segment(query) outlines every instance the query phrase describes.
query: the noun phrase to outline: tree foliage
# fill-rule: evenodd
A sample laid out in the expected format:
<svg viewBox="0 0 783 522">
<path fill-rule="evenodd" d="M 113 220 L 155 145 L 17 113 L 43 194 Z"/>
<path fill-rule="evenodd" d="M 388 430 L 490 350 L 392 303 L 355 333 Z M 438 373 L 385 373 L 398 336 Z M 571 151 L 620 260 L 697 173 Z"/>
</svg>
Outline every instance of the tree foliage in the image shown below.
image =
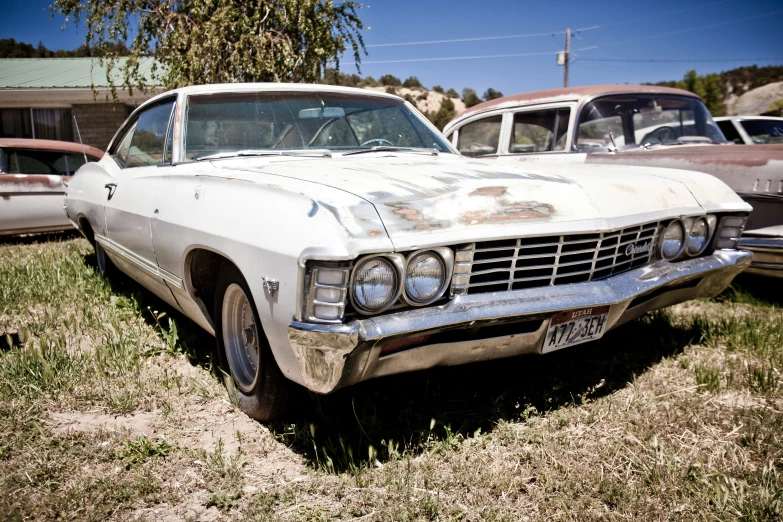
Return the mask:
<svg viewBox="0 0 783 522">
<path fill-rule="evenodd" d="M 75 24 L 85 23 L 87 29 L 85 46 L 102 50 L 99 57 L 107 66 L 107 80 L 114 91 L 112 70 L 120 68 L 123 86 L 143 90 L 149 82 L 140 72 L 141 61 L 148 56 L 155 59 L 150 75 L 153 82 L 167 89 L 193 84 L 260 81 L 287 82 L 317 82 L 329 62 L 333 62 L 338 71 L 340 58 L 349 47 L 357 64 L 365 50 L 361 32 L 363 27 L 357 12 L 362 5 L 352 0 L 335 5 L 333 0 L 85 0 L 54 0 L 52 11 L 63 15 Z M 129 42 L 128 60 L 117 62 L 119 55 L 104 44 L 114 41 Z"/>
<path fill-rule="evenodd" d="M 108 50 L 120 56 L 125 56 L 130 53 L 124 42 L 106 42 L 103 50 L 85 45 L 80 46 L 74 50 L 50 50 L 40 42 L 36 47 L 29 43 L 19 42 L 12 38 L 7 39 L 0 39 L 0 58 L 62 58 L 85 57 L 97 57 Z"/>
<path fill-rule="evenodd" d="M 442 99 L 441 105 L 438 111 L 425 112 L 424 115 L 440 130 L 442 130 L 448 122 L 456 116 L 456 113 L 454 103 L 447 96 Z"/>
<path fill-rule="evenodd" d="M 402 84 L 402 86 L 408 88 L 420 88 L 423 86 L 418 78 L 414 76 L 409 76 Z"/>
<path fill-rule="evenodd" d="M 462 92 L 462 99 L 465 104 L 468 108 L 476 105 L 482 102 L 478 96 L 475 90 L 470 88 L 464 88 Z"/>
<path fill-rule="evenodd" d="M 496 99 L 503 97 L 503 93 L 492 88 L 488 88 L 485 92 L 483 96 L 484 101 L 488 101 Z"/>
<path fill-rule="evenodd" d="M 380 84 L 384 86 L 389 86 L 394 87 L 403 85 L 400 79 L 390 74 L 380 76 L 379 80 Z"/>
</svg>

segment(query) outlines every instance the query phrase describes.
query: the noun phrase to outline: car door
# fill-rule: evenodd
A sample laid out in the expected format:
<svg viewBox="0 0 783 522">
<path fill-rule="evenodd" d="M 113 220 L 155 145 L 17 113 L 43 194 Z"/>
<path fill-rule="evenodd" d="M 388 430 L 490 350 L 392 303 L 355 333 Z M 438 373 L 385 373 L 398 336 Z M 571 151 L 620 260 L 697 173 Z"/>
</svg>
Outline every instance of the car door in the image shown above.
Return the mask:
<svg viewBox="0 0 783 522">
<path fill-rule="evenodd" d="M 108 168 L 112 181 L 106 184 L 105 216 L 107 252 L 120 269 L 166 300 L 177 306 L 159 271 L 155 254 L 151 228 L 155 202 L 163 179 L 170 164 L 172 119 L 175 99 L 171 97 L 143 110 L 130 125 L 120 140 L 113 157 L 115 161 Z"/>
</svg>

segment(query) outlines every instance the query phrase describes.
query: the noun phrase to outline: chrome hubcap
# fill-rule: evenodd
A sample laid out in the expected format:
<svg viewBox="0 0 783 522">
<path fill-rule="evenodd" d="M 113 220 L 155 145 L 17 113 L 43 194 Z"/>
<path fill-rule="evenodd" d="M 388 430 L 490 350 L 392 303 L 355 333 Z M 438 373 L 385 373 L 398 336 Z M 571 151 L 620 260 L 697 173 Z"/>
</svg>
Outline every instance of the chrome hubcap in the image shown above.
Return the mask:
<svg viewBox="0 0 783 522">
<path fill-rule="evenodd" d="M 257 329 L 253 312 L 249 300 L 240 286 L 234 283 L 229 286 L 224 295 L 222 311 L 223 340 L 231 372 L 238 387 L 245 392 L 252 390 L 257 378 L 259 363 L 259 347 Z"/>
</svg>

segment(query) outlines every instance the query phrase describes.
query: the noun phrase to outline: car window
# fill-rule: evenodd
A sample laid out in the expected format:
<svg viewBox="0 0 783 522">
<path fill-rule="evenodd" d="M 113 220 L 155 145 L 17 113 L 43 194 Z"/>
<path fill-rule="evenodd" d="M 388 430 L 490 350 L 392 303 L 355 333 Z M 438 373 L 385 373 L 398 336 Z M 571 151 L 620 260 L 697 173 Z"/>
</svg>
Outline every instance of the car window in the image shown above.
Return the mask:
<svg viewBox="0 0 783 522">
<path fill-rule="evenodd" d="M 497 115 L 474 121 L 459 128 L 458 148 L 459 152 L 466 156 L 475 157 L 485 155 L 495 154 L 498 149 L 502 120 L 502 115 Z"/>
<path fill-rule="evenodd" d="M 65 166 L 64 153 L 57 151 L 46 151 L 22 149 L 11 149 L 3 152 L 5 156 L 4 160 L 9 173 L 14 174 L 32 174 L 65 175 L 67 172 Z"/>
<path fill-rule="evenodd" d="M 127 155 L 125 166 L 129 168 L 158 165 L 164 162 L 164 144 L 169 125 L 171 113 L 175 102 L 171 100 L 146 110 L 139 115 L 132 134 Z"/>
<path fill-rule="evenodd" d="M 548 151 L 563 151 L 565 147 L 570 109 L 551 109 L 539 111 L 525 111 L 514 114 L 514 122 L 509 149 L 510 153 L 524 153 Z"/>
<path fill-rule="evenodd" d="M 381 146 L 432 148 L 448 153 L 452 152 L 442 137 L 423 122 L 421 116 L 411 110 L 400 100 L 389 98 L 357 94 L 318 92 L 240 92 L 189 96 L 185 113 L 184 152 L 183 161 L 193 161 L 213 155 L 251 150 L 260 151 L 322 149 L 344 152 Z"/>
<path fill-rule="evenodd" d="M 732 121 L 728 120 L 724 120 L 722 121 L 716 122 L 726 139 L 737 144 L 743 144 L 743 141 Z"/>
<path fill-rule="evenodd" d="M 113 154 L 113 156 L 120 166 L 124 168 L 127 164 L 128 154 L 136 124 L 135 121 L 119 141 Z"/>
<path fill-rule="evenodd" d="M 752 140 L 754 144 L 762 144 L 783 143 L 783 120 L 744 120 L 741 124 Z"/>
</svg>

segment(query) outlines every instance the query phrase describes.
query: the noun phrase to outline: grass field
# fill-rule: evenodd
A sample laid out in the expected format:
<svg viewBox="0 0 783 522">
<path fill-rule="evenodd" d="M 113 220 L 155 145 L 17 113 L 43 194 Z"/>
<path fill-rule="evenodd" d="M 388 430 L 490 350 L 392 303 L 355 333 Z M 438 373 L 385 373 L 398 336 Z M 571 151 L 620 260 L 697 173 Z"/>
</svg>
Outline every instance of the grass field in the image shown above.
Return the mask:
<svg viewBox="0 0 783 522">
<path fill-rule="evenodd" d="M 506 520 L 781 520 L 783 510 L 783 292 L 772 281 L 743 278 L 716 300 L 689 303 L 643 317 L 595 342 L 541 357 L 533 356 L 423 372 L 367 382 L 326 397 L 299 392 L 287 420 L 265 426 L 250 420 L 236 409 L 213 362 L 213 339 L 128 279 L 120 276 L 106 282 L 96 272 L 94 254 L 86 241 L 68 234 L 11 239 L 0 244 L 0 520 L 283 520 L 321 521 Z"/>
</svg>

